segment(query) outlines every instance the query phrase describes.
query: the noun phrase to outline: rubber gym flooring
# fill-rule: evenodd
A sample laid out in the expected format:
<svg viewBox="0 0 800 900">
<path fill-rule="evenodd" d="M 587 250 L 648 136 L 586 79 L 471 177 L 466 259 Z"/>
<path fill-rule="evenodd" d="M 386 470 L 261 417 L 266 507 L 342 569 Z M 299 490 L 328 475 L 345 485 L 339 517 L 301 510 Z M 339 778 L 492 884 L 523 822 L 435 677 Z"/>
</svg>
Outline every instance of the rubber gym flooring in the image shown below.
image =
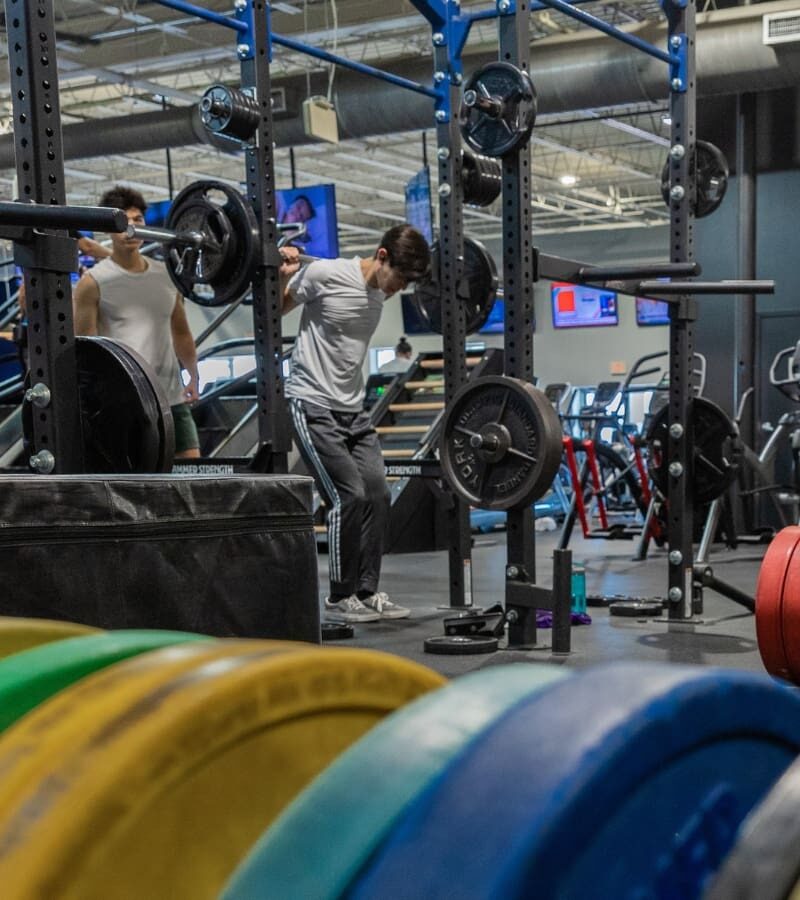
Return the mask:
<svg viewBox="0 0 800 900">
<path fill-rule="evenodd" d="M 454 614 L 440 608 L 449 602 L 446 552 L 386 555 L 383 562 L 381 586 L 394 601 L 412 609 L 410 619 L 356 625 L 354 639 L 336 643 L 382 650 L 418 661 L 449 677 L 497 663 L 550 661 L 578 668 L 618 660 L 642 660 L 710 665 L 764 673 L 755 638 L 755 618 L 743 607 L 707 589 L 704 593 L 704 612 L 697 622 L 669 624 L 665 612 L 660 620 L 611 617 L 606 609 L 588 608 L 593 623 L 572 627 L 572 653 L 567 657 L 552 658 L 548 648 L 551 632 L 540 628 L 537 636 L 542 648 L 529 651 L 500 651 L 487 655 L 445 656 L 423 652 L 424 639 L 443 634 L 442 617 Z M 633 562 L 634 542 L 577 539 L 572 542 L 573 564 L 585 563 L 587 594 L 621 594 L 645 598 L 666 596 L 666 551 L 654 549 L 646 562 Z M 475 606 L 485 608 L 502 601 L 506 533 L 499 531 L 475 537 L 472 562 Z M 753 595 L 765 545 L 743 546 L 732 552 L 717 544 L 709 560 L 716 576 Z M 552 553 L 558 537 L 558 531 L 536 534 L 537 582 L 548 587 L 552 582 Z M 327 554 L 319 554 L 320 602 L 327 592 Z"/>
</svg>

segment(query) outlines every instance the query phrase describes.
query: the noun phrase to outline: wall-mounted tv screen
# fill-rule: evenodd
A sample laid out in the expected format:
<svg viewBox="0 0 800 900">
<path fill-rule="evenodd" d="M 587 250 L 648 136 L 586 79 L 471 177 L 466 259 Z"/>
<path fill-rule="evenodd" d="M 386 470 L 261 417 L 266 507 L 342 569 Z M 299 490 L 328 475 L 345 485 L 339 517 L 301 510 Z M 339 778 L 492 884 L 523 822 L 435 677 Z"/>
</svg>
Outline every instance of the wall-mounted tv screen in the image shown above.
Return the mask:
<svg viewBox="0 0 800 900">
<path fill-rule="evenodd" d="M 552 282 L 551 289 L 553 324 L 555 328 L 614 326 L 618 324 L 617 296 L 615 292 L 583 285 L 576 285 L 564 282 Z"/>
<path fill-rule="evenodd" d="M 334 184 L 321 184 L 289 189 L 276 190 L 277 222 L 304 226 L 303 230 L 291 243 L 310 255 L 325 258 L 336 258 L 339 253 L 337 216 L 336 212 L 335 189 Z"/>
<path fill-rule="evenodd" d="M 433 242 L 433 214 L 431 196 L 429 167 L 425 166 L 405 184 L 405 213 L 407 222 L 416 228 L 425 238 L 429 244 Z"/>
<path fill-rule="evenodd" d="M 505 311 L 504 300 L 502 296 L 498 295 L 495 300 L 486 323 L 479 330 L 479 334 L 498 334 L 504 332 L 504 323 Z"/>
<path fill-rule="evenodd" d="M 172 200 L 166 199 L 167 200 L 156 201 L 149 203 L 145 215 L 145 224 L 154 227 L 164 227 Z"/>
<path fill-rule="evenodd" d="M 662 325 L 668 325 L 670 321 L 668 303 L 665 301 L 637 297 L 635 301 L 636 305 L 636 317 L 637 325 L 641 326 Z"/>
</svg>

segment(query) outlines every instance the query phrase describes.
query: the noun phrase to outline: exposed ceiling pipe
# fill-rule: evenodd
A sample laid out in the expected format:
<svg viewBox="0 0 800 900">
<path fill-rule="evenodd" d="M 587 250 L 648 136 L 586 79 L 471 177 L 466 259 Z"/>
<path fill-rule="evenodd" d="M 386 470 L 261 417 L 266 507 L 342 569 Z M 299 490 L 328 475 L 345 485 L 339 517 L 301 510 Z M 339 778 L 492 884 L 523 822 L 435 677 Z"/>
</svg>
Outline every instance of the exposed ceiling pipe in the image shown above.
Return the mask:
<svg viewBox="0 0 800 900">
<path fill-rule="evenodd" d="M 589 31 L 537 41 L 531 48 L 532 73 L 539 97 L 539 111 L 549 113 L 662 99 L 666 96 L 667 76 L 665 64 L 619 42 Z M 800 84 L 800 43 L 766 46 L 762 42 L 762 15 L 794 8 L 798 4 L 783 0 L 700 14 L 697 36 L 697 80 L 699 96 L 771 90 Z M 90 127 L 86 122 L 64 127 L 64 158 L 71 159 L 205 143 L 227 149 L 230 145 L 210 140 L 192 106 L 136 115 L 104 119 Z M 433 127 L 431 99 L 340 68 L 337 74 L 336 104 L 341 137 L 361 137 Z M 275 142 L 279 147 L 309 143 L 300 117 L 274 121 Z M 431 77 L 431 59 L 415 58 L 395 67 L 403 76 L 429 84 Z M 286 88 L 289 104 L 307 95 L 306 76 L 273 81 Z M 0 169 L 14 166 L 13 135 L 0 136 Z M 635 32 L 658 47 L 665 45 L 665 26 L 646 25 Z M 464 60 L 467 73 L 497 56 L 495 52 L 468 54 Z M 322 92 L 326 74 L 312 78 L 311 93 Z"/>
</svg>

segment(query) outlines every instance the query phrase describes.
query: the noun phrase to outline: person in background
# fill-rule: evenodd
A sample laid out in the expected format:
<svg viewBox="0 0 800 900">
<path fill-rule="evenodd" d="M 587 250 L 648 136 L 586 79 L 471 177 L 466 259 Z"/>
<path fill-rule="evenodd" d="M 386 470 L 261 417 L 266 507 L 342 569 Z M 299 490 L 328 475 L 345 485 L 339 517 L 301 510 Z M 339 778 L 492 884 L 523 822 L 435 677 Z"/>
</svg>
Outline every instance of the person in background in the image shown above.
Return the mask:
<svg viewBox="0 0 800 900">
<path fill-rule="evenodd" d="M 385 232 L 372 258 L 317 260 L 300 269 L 297 247 L 282 247 L 283 313 L 302 305 L 302 314 L 285 389 L 299 450 L 314 477 L 328 509 L 328 530 L 330 594 L 323 605 L 341 620 L 354 623 L 408 617 L 411 611 L 391 601 L 385 592 L 379 590 L 380 569 L 390 505 L 390 497 L 379 439 L 363 406 L 365 391 L 363 363 L 387 299 L 427 273 L 430 265 L 430 250 L 423 236 L 410 225 L 399 225 Z"/>
<path fill-rule="evenodd" d="M 101 335 L 117 340 L 135 350 L 152 366 L 170 402 L 175 428 L 176 458 L 193 458 L 200 456 L 198 434 L 188 404 L 198 398 L 198 376 L 196 348 L 185 313 L 183 297 L 176 291 L 163 263 L 144 257 L 140 252 L 142 241 L 122 233 L 111 234 L 112 252 L 84 274 L 73 290 L 74 326 L 76 335 Z M 147 204 L 140 193 L 123 186 L 116 186 L 103 195 L 99 205 L 124 209 L 130 224 L 143 225 Z M 189 382 L 185 387 L 181 378 L 181 365 L 188 372 Z"/>
<path fill-rule="evenodd" d="M 395 348 L 395 358 L 383 364 L 379 369 L 380 374 L 404 373 L 409 369 L 412 363 L 413 348 L 405 336 L 401 336 Z"/>
</svg>

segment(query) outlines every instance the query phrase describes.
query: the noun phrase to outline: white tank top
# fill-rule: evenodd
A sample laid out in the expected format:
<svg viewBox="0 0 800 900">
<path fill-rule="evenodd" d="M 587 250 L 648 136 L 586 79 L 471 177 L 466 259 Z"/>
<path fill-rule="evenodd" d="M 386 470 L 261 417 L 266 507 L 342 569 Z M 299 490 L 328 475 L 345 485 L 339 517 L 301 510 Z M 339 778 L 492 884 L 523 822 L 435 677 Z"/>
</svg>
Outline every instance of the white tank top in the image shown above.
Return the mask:
<svg viewBox="0 0 800 900">
<path fill-rule="evenodd" d="M 143 257 L 147 265 L 146 271 L 138 272 L 127 271 L 109 257 L 102 260 L 88 271 L 99 287 L 100 295 L 98 318 L 98 334 L 122 342 L 136 351 L 152 366 L 167 395 L 171 406 L 184 402 L 180 369 L 172 341 L 171 318 L 176 302 L 176 290 L 163 263 Z"/>
</svg>

